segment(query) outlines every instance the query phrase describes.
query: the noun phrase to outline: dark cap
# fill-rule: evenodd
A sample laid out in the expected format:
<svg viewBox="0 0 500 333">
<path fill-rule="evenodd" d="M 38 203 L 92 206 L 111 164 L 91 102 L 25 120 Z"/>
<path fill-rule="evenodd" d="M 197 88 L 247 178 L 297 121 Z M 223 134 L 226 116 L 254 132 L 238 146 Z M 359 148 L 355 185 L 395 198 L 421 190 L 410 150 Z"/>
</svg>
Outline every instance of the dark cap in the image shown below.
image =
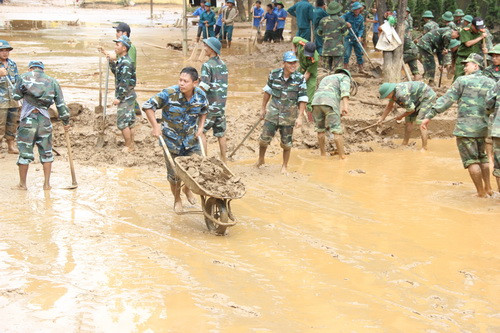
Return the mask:
<svg viewBox="0 0 500 333">
<path fill-rule="evenodd" d="M 313 57 L 316 50 L 316 46 L 314 42 L 309 42 L 305 44 L 304 49 L 304 55 L 308 57 Z"/>
<path fill-rule="evenodd" d="M 127 24 L 123 22 L 117 22 L 113 24 L 113 28 L 119 31 L 127 32 L 128 35 L 130 35 L 131 31 L 130 26 Z"/>
<path fill-rule="evenodd" d="M 471 23 L 478 29 L 483 29 L 485 28 L 484 21 L 481 17 L 475 17 L 472 21 Z"/>
</svg>

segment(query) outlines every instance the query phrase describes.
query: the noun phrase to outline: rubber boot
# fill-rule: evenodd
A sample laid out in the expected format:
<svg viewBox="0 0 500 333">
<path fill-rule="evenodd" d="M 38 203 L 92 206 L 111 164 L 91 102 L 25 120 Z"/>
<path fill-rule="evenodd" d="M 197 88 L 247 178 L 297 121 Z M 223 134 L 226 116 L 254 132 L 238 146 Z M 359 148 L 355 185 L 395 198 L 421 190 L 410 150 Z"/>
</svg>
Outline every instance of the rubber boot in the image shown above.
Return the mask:
<svg viewBox="0 0 500 333">
<path fill-rule="evenodd" d="M 19 152 L 15 144 L 13 139 L 6 139 L 8 148 L 8 153 L 11 154 L 19 154 Z"/>
</svg>

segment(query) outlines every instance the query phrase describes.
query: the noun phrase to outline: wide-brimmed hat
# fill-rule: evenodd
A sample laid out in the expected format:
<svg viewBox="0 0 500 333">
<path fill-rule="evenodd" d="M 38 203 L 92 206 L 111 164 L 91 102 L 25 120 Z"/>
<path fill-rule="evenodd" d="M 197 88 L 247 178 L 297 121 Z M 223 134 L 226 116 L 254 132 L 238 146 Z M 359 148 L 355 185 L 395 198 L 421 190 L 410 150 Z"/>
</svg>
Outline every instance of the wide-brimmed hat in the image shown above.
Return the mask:
<svg viewBox="0 0 500 333">
<path fill-rule="evenodd" d="M 214 37 L 210 37 L 206 39 L 203 39 L 203 42 L 218 54 L 220 54 L 222 45 L 221 46 L 221 42 L 216 38 Z"/>
<path fill-rule="evenodd" d="M 347 75 L 351 78 L 352 78 L 351 74 L 349 70 L 342 68 L 338 68 L 340 69 L 336 69 L 335 72 L 336 73 L 343 73 Z"/>
<path fill-rule="evenodd" d="M 0 40 L 0 50 L 3 49 L 8 49 L 9 51 L 13 49 L 10 45 L 8 41 L 4 40 Z"/>
<path fill-rule="evenodd" d="M 395 88 L 396 84 L 394 83 L 384 83 L 379 87 L 380 99 L 383 99 L 387 97 Z"/>
<path fill-rule="evenodd" d="M 343 7 L 339 3 L 335 1 L 331 1 L 328 6 L 326 11 L 327 11 L 328 14 L 333 15 L 340 13 Z"/>
<path fill-rule="evenodd" d="M 28 67 L 29 68 L 37 67 L 42 69 L 42 70 L 44 69 L 44 65 L 42 61 L 38 61 L 34 60 L 29 62 Z"/>
<path fill-rule="evenodd" d="M 453 16 L 457 17 L 461 17 L 465 15 L 462 9 L 456 9 L 456 10 L 453 15 Z"/>
<path fill-rule="evenodd" d="M 473 18 L 471 15 L 465 15 L 462 19 L 463 21 L 472 22 Z"/>
<path fill-rule="evenodd" d="M 424 12 L 422 16 L 422 18 L 434 18 L 434 16 L 432 12 L 433 11 L 428 10 Z"/>
<path fill-rule="evenodd" d="M 453 21 L 453 14 L 449 11 L 445 12 L 441 17 L 444 21 L 449 21 L 447 22 Z"/>
<path fill-rule="evenodd" d="M 466 59 L 461 62 L 463 63 L 467 63 L 471 62 L 476 64 L 480 67 L 482 67 L 483 57 L 480 55 L 476 53 L 471 53 Z"/>
<path fill-rule="evenodd" d="M 363 7 L 360 2 L 356 2 L 358 1 L 354 2 L 351 6 L 351 11 L 355 10 L 360 9 Z"/>
<path fill-rule="evenodd" d="M 491 51 L 490 51 L 487 53 L 491 55 L 496 54 L 500 54 L 500 44 L 496 44 Z"/>
<path fill-rule="evenodd" d="M 460 41 L 456 39 L 452 39 L 450 42 L 449 47 L 449 49 L 451 49 L 460 45 L 461 43 Z"/>
</svg>

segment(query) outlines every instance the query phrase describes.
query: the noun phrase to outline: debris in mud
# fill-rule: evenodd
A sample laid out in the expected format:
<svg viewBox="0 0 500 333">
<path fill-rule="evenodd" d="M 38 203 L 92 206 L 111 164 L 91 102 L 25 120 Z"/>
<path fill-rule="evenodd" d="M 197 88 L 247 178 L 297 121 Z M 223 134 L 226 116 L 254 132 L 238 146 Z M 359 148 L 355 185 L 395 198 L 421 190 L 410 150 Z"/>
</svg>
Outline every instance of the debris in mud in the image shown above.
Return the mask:
<svg viewBox="0 0 500 333">
<path fill-rule="evenodd" d="M 455 186 L 461 185 L 464 183 L 462 182 L 458 181 L 460 182 L 452 182 L 452 185 Z"/>
<path fill-rule="evenodd" d="M 349 170 L 348 173 L 351 174 L 366 174 L 366 171 L 365 171 L 361 169 L 352 169 L 354 170 Z"/>
<path fill-rule="evenodd" d="M 245 188 L 240 177 L 233 176 L 225 170 L 221 161 L 215 157 L 206 158 L 199 155 L 193 155 L 191 156 L 179 157 L 175 160 L 183 170 L 197 183 L 210 194 L 215 197 L 228 198 L 235 198 L 243 196 L 245 192 Z"/>
</svg>

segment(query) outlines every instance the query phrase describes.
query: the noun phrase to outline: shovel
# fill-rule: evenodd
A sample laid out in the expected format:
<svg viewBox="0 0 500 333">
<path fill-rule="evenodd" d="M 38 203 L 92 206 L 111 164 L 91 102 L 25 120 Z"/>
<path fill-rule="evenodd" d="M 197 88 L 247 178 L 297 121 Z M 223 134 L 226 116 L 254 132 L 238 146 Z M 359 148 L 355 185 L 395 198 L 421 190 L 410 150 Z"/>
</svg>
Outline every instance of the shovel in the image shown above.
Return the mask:
<svg viewBox="0 0 500 333">
<path fill-rule="evenodd" d="M 246 140 L 260 123 L 262 120 L 262 118 L 259 118 L 254 124 L 249 131 L 245 136 L 238 146 L 230 153 L 229 157 L 230 159 L 243 144 Z"/>
<path fill-rule="evenodd" d="M 484 69 L 485 67 L 485 70 L 488 65 L 487 64 L 487 53 L 484 53 L 483 55 Z M 486 49 L 486 41 L 484 37 L 482 40 L 482 45 L 483 49 Z"/>
<path fill-rule="evenodd" d="M 369 61 L 370 64 L 372 68 L 372 72 L 375 77 L 380 77 L 382 74 L 382 68 L 381 70 L 380 66 L 376 66 L 371 60 L 367 53 L 362 44 L 356 36 L 356 35 L 352 29 L 353 28 L 349 28 L 350 31 L 354 37 L 361 48 L 363 52 Z"/>
<path fill-rule="evenodd" d="M 104 133 L 106 125 L 106 119 L 107 99 L 109 80 L 109 61 L 107 62 L 106 73 L 106 78 L 104 95 L 104 99 L 103 114 L 102 116 L 103 118 L 101 131 L 100 131 L 96 146 L 101 149 L 104 145 Z"/>
<path fill-rule="evenodd" d="M 364 131 L 379 125 L 390 122 L 396 119 L 394 117 L 383 121 L 379 123 L 378 122 L 365 127 L 358 130 L 354 131 L 354 134 L 356 134 L 360 132 Z"/>
<path fill-rule="evenodd" d="M 76 178 L 75 172 L 71 147 L 71 144 L 68 130 L 65 129 L 65 137 L 68 153 L 70 168 L 72 181 L 72 185 L 64 188 L 65 189 L 75 189 L 79 186 L 78 185 Z"/>
<path fill-rule="evenodd" d="M 101 113 L 103 112 L 102 99 L 102 56 L 100 53 L 99 58 L 99 106 L 95 107 L 95 113 Z"/>
</svg>

